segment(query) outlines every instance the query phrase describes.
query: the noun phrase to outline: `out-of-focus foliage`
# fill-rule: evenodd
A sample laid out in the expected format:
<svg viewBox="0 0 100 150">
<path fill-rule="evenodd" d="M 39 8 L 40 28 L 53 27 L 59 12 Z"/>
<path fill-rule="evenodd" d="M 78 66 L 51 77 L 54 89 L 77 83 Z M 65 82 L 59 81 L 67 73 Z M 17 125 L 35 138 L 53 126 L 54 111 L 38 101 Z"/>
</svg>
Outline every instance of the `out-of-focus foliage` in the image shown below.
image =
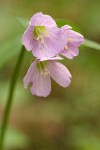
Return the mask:
<svg viewBox="0 0 100 150">
<path fill-rule="evenodd" d="M 99 50 L 99 45 L 90 41 L 86 41 L 84 45 L 88 47 L 80 47 L 80 55 L 72 60 L 65 59 L 63 62 L 70 71 L 72 75 L 72 83 L 68 88 L 64 89 L 52 81 L 52 90 L 51 95 L 47 98 L 39 98 L 31 95 L 28 87 L 26 91 L 23 87 L 23 78 L 29 66 L 34 59 L 32 56 L 31 52 L 27 52 L 25 57 L 19 79 L 16 87 L 13 104 L 12 111 L 9 124 L 10 128 L 14 128 L 19 133 L 15 135 L 15 131 L 9 131 L 8 136 L 13 138 L 8 138 L 9 147 L 13 144 L 12 150 L 67 150 L 100 150 L 100 51 L 93 50 L 96 46 Z M 40 0 L 1 0 L 0 3 L 0 69 L 0 125 L 3 116 L 3 112 L 5 104 L 9 89 L 9 83 L 20 49 L 20 44 L 21 35 L 26 30 L 23 27 L 18 20 L 23 21 L 19 18 L 29 18 L 35 13 L 41 11 L 52 16 L 54 18 L 62 18 L 64 22 L 64 20 L 70 20 L 69 23 L 70 25 L 74 24 L 76 26 L 74 28 L 77 32 L 77 27 L 79 28 L 78 30 L 88 39 L 100 43 L 100 0 L 75 0 L 49 0 L 51 1 L 44 0 L 40 1 Z M 30 141 L 28 147 L 25 141 L 20 139 L 19 134 L 24 133 Z M 26 147 L 22 147 L 20 143 Z M 14 138 L 14 142 L 11 140 Z M 8 149 L 8 146 L 5 148 Z M 26 22 L 27 25 L 27 19 Z"/>
<path fill-rule="evenodd" d="M 24 147 L 28 146 L 28 141 L 24 134 L 23 135 L 20 131 L 12 129 L 8 129 L 6 133 L 6 136 L 4 144 L 4 150 L 12 148 L 14 148 L 16 144 L 16 148 L 26 148 Z"/>
<path fill-rule="evenodd" d="M 16 36 L 11 37 L 7 40 L 2 42 L 0 45 L 0 68 L 2 68 L 4 64 L 5 65 L 12 57 L 14 57 L 20 52 L 21 46 L 21 36 L 16 35 Z"/>
<path fill-rule="evenodd" d="M 93 41 L 86 39 L 85 40 L 84 45 L 87 47 L 95 49 L 100 50 L 100 44 L 97 43 Z"/>
</svg>

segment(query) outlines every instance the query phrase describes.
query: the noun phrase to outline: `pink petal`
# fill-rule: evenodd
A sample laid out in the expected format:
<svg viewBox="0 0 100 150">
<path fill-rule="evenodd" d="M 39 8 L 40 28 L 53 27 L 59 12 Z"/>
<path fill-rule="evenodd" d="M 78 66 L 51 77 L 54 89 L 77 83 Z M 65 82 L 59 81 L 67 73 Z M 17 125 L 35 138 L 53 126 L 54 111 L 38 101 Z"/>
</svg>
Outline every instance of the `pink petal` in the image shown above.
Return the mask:
<svg viewBox="0 0 100 150">
<path fill-rule="evenodd" d="M 79 54 L 79 52 L 78 48 L 84 41 L 84 37 L 80 34 L 70 29 L 70 27 L 65 25 L 65 27 L 64 25 L 61 29 L 66 33 L 66 38 L 67 40 L 65 48 L 61 53 L 61 54 L 70 59 L 71 59 Z"/>
<path fill-rule="evenodd" d="M 27 88 L 27 85 L 31 82 L 32 83 L 34 81 L 36 73 L 36 62 L 37 61 L 33 62 L 28 70 L 28 71 L 26 75 L 23 80 L 24 84 L 24 88 Z"/>
<path fill-rule="evenodd" d="M 32 26 L 45 26 L 50 27 L 57 26 L 56 23 L 51 16 L 42 14 L 40 11 L 39 13 L 37 13 L 34 15 L 33 16 L 31 19 L 31 22 L 30 22 Z"/>
<path fill-rule="evenodd" d="M 41 59 L 41 58 L 46 57 L 52 57 L 56 56 L 59 52 L 61 52 L 64 47 L 66 43 L 65 33 L 64 35 L 63 31 L 56 27 L 51 27 L 53 28 L 48 28 L 48 34 L 45 38 L 44 36 L 44 43 L 41 43 L 39 40 L 37 41 L 36 42 L 33 48 L 32 47 L 32 52 L 34 56 Z"/>
<path fill-rule="evenodd" d="M 50 75 L 49 74 L 46 76 L 42 75 L 40 71 L 38 69 L 37 71 L 37 75 L 36 73 L 35 79 L 31 88 L 30 88 L 32 95 L 34 95 L 42 97 L 46 97 L 50 94 L 51 90 L 51 84 Z"/>
<path fill-rule="evenodd" d="M 75 47 L 77 47 L 81 45 L 84 41 L 84 37 L 80 34 L 72 30 L 68 30 L 67 29 L 66 34 L 68 38 L 68 43 L 71 47 L 71 45 Z"/>
<path fill-rule="evenodd" d="M 68 50 L 63 50 L 61 53 L 62 55 L 70 59 L 74 59 L 72 58 L 76 56 L 79 54 L 79 49 L 75 47 L 76 48 L 73 47 L 71 48 L 66 49 Z"/>
<path fill-rule="evenodd" d="M 71 44 L 75 47 L 77 47 L 81 45 L 84 41 L 84 37 L 79 33 L 72 30 L 71 29 L 73 28 L 67 25 L 64 25 L 64 26 L 60 28 L 66 33 L 66 38 L 67 36 L 68 40 L 67 42 Z"/>
<path fill-rule="evenodd" d="M 31 26 L 30 25 L 24 33 L 22 39 L 22 43 L 25 47 L 27 50 L 32 50 L 33 47 L 35 43 L 35 40 L 33 38 L 33 29 L 35 29 Z"/>
<path fill-rule="evenodd" d="M 69 86 L 69 85 L 71 81 L 70 82 L 71 75 L 67 68 L 62 64 L 58 62 L 53 61 L 49 61 L 50 72 L 50 76 L 60 85 L 63 87 L 65 87 Z"/>
</svg>

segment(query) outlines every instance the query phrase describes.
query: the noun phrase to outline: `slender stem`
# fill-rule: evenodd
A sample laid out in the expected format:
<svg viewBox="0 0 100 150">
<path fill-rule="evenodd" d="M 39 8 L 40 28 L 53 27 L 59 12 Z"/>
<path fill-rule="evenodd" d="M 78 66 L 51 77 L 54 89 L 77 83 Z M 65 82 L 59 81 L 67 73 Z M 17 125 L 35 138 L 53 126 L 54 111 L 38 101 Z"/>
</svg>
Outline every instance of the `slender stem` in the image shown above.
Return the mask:
<svg viewBox="0 0 100 150">
<path fill-rule="evenodd" d="M 12 103 L 13 99 L 14 92 L 16 84 L 20 70 L 23 58 L 25 51 L 24 46 L 22 46 L 20 54 L 17 62 L 12 76 L 9 90 L 9 94 L 7 99 L 7 103 L 4 111 L 4 114 L 1 128 L 0 141 L 0 150 L 3 150 L 4 140 L 7 127 L 9 119 L 11 108 Z"/>
</svg>

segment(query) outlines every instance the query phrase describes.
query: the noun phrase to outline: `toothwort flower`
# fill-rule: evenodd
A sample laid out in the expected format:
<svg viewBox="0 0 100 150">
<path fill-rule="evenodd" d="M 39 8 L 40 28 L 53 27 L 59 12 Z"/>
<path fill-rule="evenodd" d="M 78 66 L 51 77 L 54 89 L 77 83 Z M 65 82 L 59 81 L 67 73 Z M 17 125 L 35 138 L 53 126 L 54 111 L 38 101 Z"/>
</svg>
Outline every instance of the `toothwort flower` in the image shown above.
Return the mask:
<svg viewBox="0 0 100 150">
<path fill-rule="evenodd" d="M 25 47 L 28 51 L 32 50 L 33 55 L 38 58 L 48 57 L 52 57 L 58 54 L 64 47 L 66 43 L 66 39 L 64 35 L 64 32 L 58 28 L 55 22 L 50 16 L 46 15 L 45 15 L 40 12 L 41 13 L 34 14 L 29 23 L 29 27 L 27 29 L 24 33 L 23 37 L 22 38 L 22 42 Z"/>
<path fill-rule="evenodd" d="M 37 60 L 31 64 L 31 65 L 25 77 L 24 78 L 23 83 L 24 81 L 24 87 L 27 88 L 27 85 L 30 83 L 32 83 L 32 85 L 30 89 L 33 96 L 34 95 L 44 97 L 48 96 L 50 94 L 51 90 L 51 81 L 50 77 L 52 77 L 60 86 L 65 87 L 69 86 L 71 77 L 71 75 L 67 68 L 63 65 L 61 63 L 54 61 L 62 58 L 58 57 L 55 57 L 53 58 L 42 58 L 41 60 Z"/>
<path fill-rule="evenodd" d="M 71 27 L 67 25 L 66 25 L 61 28 L 64 32 L 66 35 L 66 45 L 64 47 L 63 52 L 62 50 L 61 54 L 70 59 L 71 59 L 76 56 L 77 56 L 79 52 L 78 48 L 84 41 L 84 37 L 80 34 L 74 31 L 73 31 Z"/>
</svg>

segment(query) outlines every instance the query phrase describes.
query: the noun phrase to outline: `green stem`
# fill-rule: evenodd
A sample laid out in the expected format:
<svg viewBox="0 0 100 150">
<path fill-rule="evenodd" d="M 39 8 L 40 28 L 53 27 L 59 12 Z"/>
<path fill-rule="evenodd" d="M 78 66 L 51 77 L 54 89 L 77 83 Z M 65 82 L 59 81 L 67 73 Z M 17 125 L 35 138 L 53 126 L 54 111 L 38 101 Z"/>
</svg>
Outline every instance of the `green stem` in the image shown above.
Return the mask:
<svg viewBox="0 0 100 150">
<path fill-rule="evenodd" d="M 0 138 L 0 150 L 3 150 L 4 140 L 7 127 L 9 119 L 11 108 L 12 103 L 13 99 L 14 91 L 18 77 L 20 70 L 23 58 L 25 51 L 24 46 L 22 46 L 20 54 L 14 70 L 11 80 L 10 86 L 9 93 L 8 97 L 7 102 L 4 113 L 2 124 Z"/>
</svg>

